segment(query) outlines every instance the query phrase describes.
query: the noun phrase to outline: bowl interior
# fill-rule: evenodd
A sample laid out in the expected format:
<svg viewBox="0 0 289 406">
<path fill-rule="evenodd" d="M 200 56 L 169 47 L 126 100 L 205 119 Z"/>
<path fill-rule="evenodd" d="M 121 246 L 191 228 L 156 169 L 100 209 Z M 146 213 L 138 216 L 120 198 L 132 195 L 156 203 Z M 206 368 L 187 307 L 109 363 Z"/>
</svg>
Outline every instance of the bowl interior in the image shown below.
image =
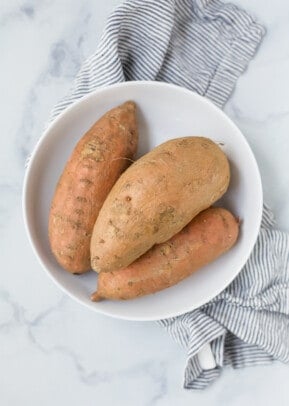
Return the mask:
<svg viewBox="0 0 289 406">
<path fill-rule="evenodd" d="M 246 261 L 255 243 L 260 225 L 262 209 L 262 188 L 257 164 L 250 148 L 242 134 L 225 114 L 204 98 L 177 86 L 154 82 L 129 82 L 97 90 L 67 109 L 46 131 L 35 148 L 28 167 L 24 187 L 24 218 L 31 244 L 40 262 L 57 284 L 76 300 L 96 311 L 109 315 L 121 318 L 139 320 L 151 320 L 170 317 L 189 311 L 205 303 L 225 288 L 238 273 Z M 96 286 L 97 276 L 93 271 L 81 276 L 75 276 L 67 273 L 61 269 L 50 252 L 48 237 L 48 216 L 50 204 L 57 181 L 69 156 L 78 140 L 101 115 L 113 107 L 127 100 L 134 100 L 138 107 L 139 129 L 140 139 L 138 155 L 140 156 L 159 144 L 169 139 L 183 136 L 200 135 L 208 137 L 217 142 L 228 156 L 231 167 L 231 180 L 228 192 L 217 204 L 227 208 L 242 220 L 240 236 L 236 245 L 226 254 L 177 285 L 156 294 L 126 302 L 105 301 L 93 304 L 89 298 Z"/>
</svg>

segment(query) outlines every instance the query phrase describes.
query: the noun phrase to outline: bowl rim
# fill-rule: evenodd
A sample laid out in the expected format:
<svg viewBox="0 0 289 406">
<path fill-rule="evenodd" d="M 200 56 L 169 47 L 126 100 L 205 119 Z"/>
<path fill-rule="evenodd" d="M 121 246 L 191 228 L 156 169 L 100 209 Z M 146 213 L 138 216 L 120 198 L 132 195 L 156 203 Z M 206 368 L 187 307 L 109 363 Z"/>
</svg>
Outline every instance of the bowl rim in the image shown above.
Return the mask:
<svg viewBox="0 0 289 406">
<path fill-rule="evenodd" d="M 227 288 L 230 283 L 236 278 L 248 260 L 252 252 L 257 240 L 261 224 L 263 209 L 263 191 L 261 177 L 258 165 L 254 154 L 246 138 L 238 127 L 224 111 L 207 98 L 193 91 L 178 85 L 170 83 L 158 81 L 145 81 L 140 80 L 134 81 L 122 82 L 106 86 L 99 87 L 74 101 L 59 114 L 54 120 L 49 123 L 40 136 L 27 160 L 24 177 L 22 191 L 22 214 L 26 233 L 30 245 L 39 263 L 46 273 L 61 291 L 77 302 L 94 312 L 118 319 L 133 321 L 150 321 L 163 320 L 185 314 L 202 306 L 210 301 Z M 222 289 L 218 289 L 212 294 L 208 296 L 205 302 L 193 307 L 188 307 L 182 311 L 171 312 L 167 315 L 160 318 L 159 316 L 141 316 L 117 315 L 99 308 L 97 306 L 93 307 L 84 302 L 69 290 L 63 286 L 45 265 L 34 243 L 28 218 L 28 203 L 29 197 L 27 191 L 33 169 L 33 164 L 38 152 L 47 136 L 50 132 L 62 119 L 67 114 L 78 105 L 92 98 L 97 94 L 104 92 L 108 89 L 116 89 L 126 87 L 132 87 L 135 86 L 150 86 L 162 88 L 170 88 L 196 98 L 202 103 L 205 103 L 215 110 L 225 120 L 241 135 L 248 149 L 252 163 L 255 166 L 256 180 L 259 186 L 259 200 L 256 227 L 253 233 L 252 241 L 247 255 L 243 260 L 243 264 L 237 272 L 227 279 Z"/>
</svg>

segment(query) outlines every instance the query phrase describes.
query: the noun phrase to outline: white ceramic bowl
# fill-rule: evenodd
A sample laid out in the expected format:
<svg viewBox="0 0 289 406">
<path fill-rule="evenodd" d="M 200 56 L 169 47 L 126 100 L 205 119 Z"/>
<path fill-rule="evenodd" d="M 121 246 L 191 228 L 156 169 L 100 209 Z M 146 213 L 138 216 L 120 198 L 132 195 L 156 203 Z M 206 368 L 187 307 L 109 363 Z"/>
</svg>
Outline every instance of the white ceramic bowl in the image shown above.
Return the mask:
<svg viewBox="0 0 289 406">
<path fill-rule="evenodd" d="M 192 92 L 177 86 L 158 82 L 127 82 L 99 89 L 78 101 L 70 107 L 55 120 L 44 133 L 35 148 L 29 163 L 24 182 L 23 205 L 24 220 L 31 245 L 42 266 L 59 287 L 77 301 L 98 312 L 119 318 L 135 320 L 154 320 L 178 315 L 194 309 L 210 300 L 220 292 L 236 277 L 248 258 L 255 243 L 260 225 L 262 209 L 262 189 L 259 171 L 251 149 L 241 132 L 223 112 L 206 99 Z M 138 156 L 142 155 L 157 145 L 169 139 L 183 136 L 200 135 L 208 137 L 221 144 L 230 161 L 231 169 L 231 180 L 229 190 L 218 204 L 230 210 L 242 219 L 240 235 L 236 245 L 226 254 L 175 286 L 155 294 L 129 301 L 120 302 L 106 301 L 95 303 L 90 302 L 90 295 L 96 288 L 97 274 L 93 271 L 80 276 L 71 275 L 63 270 L 57 263 L 50 251 L 47 231 L 49 208 L 55 187 L 66 161 L 78 140 L 101 115 L 113 107 L 128 100 L 134 100 L 138 107 L 140 141 Z"/>
</svg>

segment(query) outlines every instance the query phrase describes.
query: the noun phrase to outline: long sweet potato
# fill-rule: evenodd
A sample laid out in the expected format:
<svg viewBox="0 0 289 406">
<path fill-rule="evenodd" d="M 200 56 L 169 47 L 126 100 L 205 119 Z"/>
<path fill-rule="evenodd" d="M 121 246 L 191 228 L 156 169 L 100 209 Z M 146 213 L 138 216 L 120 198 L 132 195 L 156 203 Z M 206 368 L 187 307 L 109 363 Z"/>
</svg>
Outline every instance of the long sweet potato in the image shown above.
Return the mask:
<svg viewBox="0 0 289 406">
<path fill-rule="evenodd" d="M 229 183 L 230 173 L 228 161 L 224 153 L 212 140 L 202 137 L 186 137 L 168 141 L 154 149 L 131 165 L 115 184 L 103 205 L 96 221 L 91 241 L 91 250 L 92 268 L 99 272 L 112 271 L 126 267 L 156 244 L 165 242 L 178 232 L 187 224 L 201 211 L 209 207 L 225 193 Z"/>
<path fill-rule="evenodd" d="M 90 269 L 90 241 L 94 224 L 103 203 L 113 185 L 124 170 L 128 167 L 136 152 L 138 139 L 136 119 L 136 105 L 132 102 L 127 102 L 107 112 L 95 123 L 79 141 L 66 165 L 57 185 L 51 206 L 49 221 L 49 236 L 52 252 L 61 266 L 71 273 L 82 273 Z"/>
<path fill-rule="evenodd" d="M 101 272 L 98 276 L 98 284 L 97 291 L 90 297 L 94 302 L 105 298 L 114 300 L 125 299 L 131 299 L 159 291 L 174 285 L 190 275 L 196 270 L 212 261 L 230 249 L 235 243 L 238 237 L 239 223 L 229 211 L 221 208 L 209 208 L 198 215 L 180 232 L 168 241 L 155 246 L 129 266 L 121 270 L 109 272 Z"/>
</svg>

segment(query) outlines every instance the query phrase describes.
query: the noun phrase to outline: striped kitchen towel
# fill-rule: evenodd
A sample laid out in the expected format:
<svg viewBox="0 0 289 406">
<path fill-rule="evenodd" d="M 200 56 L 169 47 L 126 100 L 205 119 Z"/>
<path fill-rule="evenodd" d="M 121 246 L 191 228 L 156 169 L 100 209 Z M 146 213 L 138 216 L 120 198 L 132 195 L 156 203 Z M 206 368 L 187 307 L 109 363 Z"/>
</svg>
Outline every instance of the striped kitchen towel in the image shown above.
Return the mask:
<svg viewBox="0 0 289 406">
<path fill-rule="evenodd" d="M 73 102 L 99 87 L 130 80 L 153 80 L 169 82 L 188 88 L 210 99 L 219 107 L 223 107 L 231 93 L 237 80 L 255 54 L 264 34 L 264 28 L 244 11 L 231 4 L 226 4 L 218 0 L 128 0 L 114 10 L 109 19 L 96 51 L 83 65 L 69 93 L 53 110 L 52 119 Z M 264 206 L 262 226 L 256 246 L 244 269 L 228 288 L 207 304 L 196 310 L 177 317 L 158 322 L 187 350 L 187 362 L 184 384 L 186 388 L 204 388 L 219 375 L 224 365 L 240 367 L 265 363 L 278 359 L 285 362 L 289 362 L 289 271 L 288 267 L 289 243 L 288 235 L 275 229 L 271 211 Z M 215 361 L 215 368 L 203 369 L 197 354 L 202 347 L 209 342 Z"/>
</svg>

